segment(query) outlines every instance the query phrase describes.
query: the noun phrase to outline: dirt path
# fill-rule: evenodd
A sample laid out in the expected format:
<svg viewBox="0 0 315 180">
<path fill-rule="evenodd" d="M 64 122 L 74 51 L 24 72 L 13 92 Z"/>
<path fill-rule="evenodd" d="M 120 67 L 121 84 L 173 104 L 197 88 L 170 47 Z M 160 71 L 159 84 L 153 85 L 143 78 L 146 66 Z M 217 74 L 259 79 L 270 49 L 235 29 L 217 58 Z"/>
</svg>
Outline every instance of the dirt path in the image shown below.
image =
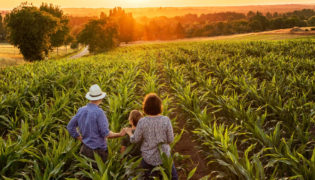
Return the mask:
<svg viewBox="0 0 315 180">
<path fill-rule="evenodd" d="M 176 127 L 173 128 L 176 133 L 180 133 L 182 129 L 186 129 L 182 136 L 179 142 L 175 145 L 174 150 L 182 155 L 189 156 L 189 158 L 184 160 L 180 160 L 180 162 L 175 162 L 175 166 L 185 169 L 178 172 L 180 180 L 186 180 L 189 172 L 196 167 L 198 167 L 194 175 L 191 179 L 194 180 L 198 180 L 203 177 L 210 174 L 211 172 L 210 168 L 207 165 L 207 161 L 205 157 L 200 153 L 198 148 L 199 144 L 195 142 L 192 136 L 191 128 L 187 127 L 187 118 L 180 108 L 178 106 L 177 102 L 176 97 L 173 93 L 172 89 L 169 85 L 169 78 L 166 72 L 165 67 L 164 57 L 159 55 L 156 60 L 158 68 L 158 74 L 160 78 L 158 82 L 166 85 L 161 88 L 161 94 L 167 94 L 172 100 L 169 108 L 174 108 L 174 111 L 170 115 L 170 119 L 176 119 Z"/>
<path fill-rule="evenodd" d="M 198 180 L 203 177 L 209 175 L 211 172 L 211 168 L 207 166 L 207 162 L 208 162 L 204 156 L 200 153 L 198 147 L 201 145 L 196 142 L 195 141 L 192 135 L 193 134 L 191 131 L 192 129 L 187 126 L 187 117 L 185 117 L 183 112 L 180 110 L 176 110 L 178 126 L 181 129 L 185 128 L 186 131 L 185 131 L 180 140 L 175 146 L 175 152 L 178 152 L 183 155 L 188 155 L 190 156 L 190 160 L 186 160 L 185 165 L 186 165 L 188 170 L 192 170 L 193 168 L 197 167 L 197 169 L 194 175 L 191 179 L 194 180 Z"/>
<path fill-rule="evenodd" d="M 77 54 L 74 55 L 69 58 L 70 59 L 76 59 L 84 56 L 88 54 L 89 54 L 88 46 L 87 45 L 84 49 Z"/>
</svg>

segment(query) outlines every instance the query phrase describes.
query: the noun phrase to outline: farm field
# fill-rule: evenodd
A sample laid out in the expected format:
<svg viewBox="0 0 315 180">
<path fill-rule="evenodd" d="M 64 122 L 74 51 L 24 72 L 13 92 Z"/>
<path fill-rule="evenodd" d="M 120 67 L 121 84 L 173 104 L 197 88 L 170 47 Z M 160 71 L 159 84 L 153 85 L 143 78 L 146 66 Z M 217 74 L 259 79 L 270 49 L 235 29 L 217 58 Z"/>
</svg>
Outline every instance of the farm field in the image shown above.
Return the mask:
<svg viewBox="0 0 315 180">
<path fill-rule="evenodd" d="M 186 38 L 174 40 L 156 41 L 139 41 L 131 42 L 127 44 L 121 44 L 121 46 L 129 46 L 141 44 L 152 44 L 163 43 L 184 42 L 192 42 L 216 40 L 228 40 L 226 41 L 235 40 L 252 40 L 256 41 L 261 40 L 283 40 L 304 39 L 314 39 L 315 37 L 315 31 L 311 31 L 300 33 L 289 33 L 292 28 L 288 28 L 286 29 L 282 29 L 259 32 L 228 35 L 214 36 L 208 37 Z M 304 27 L 306 28 L 301 28 L 302 30 L 314 28 L 312 27 Z"/>
<path fill-rule="evenodd" d="M 50 60 L 0 69 L 0 177 L 16 179 L 59 179 L 87 177 L 94 179 L 129 179 L 126 177 L 137 177 L 140 160 L 130 159 L 119 153 L 120 139 L 109 140 L 109 160 L 104 164 L 99 164 L 101 171 L 94 170 L 88 160 L 78 155 L 80 143 L 71 138 L 66 130 L 66 125 L 79 108 L 87 103 L 84 96 L 90 85 L 97 83 L 108 95 L 101 106 L 106 111 L 111 131 L 118 131 L 128 123 L 128 113 L 133 109 L 140 109 L 143 96 L 150 92 L 157 92 L 163 99 L 164 114 L 171 117 L 178 141 L 172 145 L 175 163 L 179 171 L 181 179 L 187 179 L 190 170 L 197 166 L 196 172 L 192 179 L 204 178 L 225 179 L 315 179 L 315 43 L 315 39 L 304 39 L 265 41 L 220 41 L 178 42 L 155 44 L 148 44 L 120 47 L 107 53 L 72 60 L 66 59 Z M 204 158 L 199 162 L 193 159 L 192 165 L 186 166 L 187 160 L 184 155 L 193 155 L 188 152 L 182 152 L 183 146 Z M 181 137 L 190 136 L 194 144 L 194 148 Z M 180 135 L 183 128 L 187 131 Z"/>
</svg>

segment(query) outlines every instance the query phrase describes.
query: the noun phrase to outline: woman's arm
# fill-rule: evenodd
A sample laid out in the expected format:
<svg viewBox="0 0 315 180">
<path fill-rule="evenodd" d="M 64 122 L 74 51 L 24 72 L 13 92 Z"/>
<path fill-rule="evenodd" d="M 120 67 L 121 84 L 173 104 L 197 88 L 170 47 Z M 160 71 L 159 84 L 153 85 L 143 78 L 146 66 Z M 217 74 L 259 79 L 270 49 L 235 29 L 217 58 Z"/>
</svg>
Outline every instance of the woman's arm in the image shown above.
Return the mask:
<svg viewBox="0 0 315 180">
<path fill-rule="evenodd" d="M 167 136 L 167 143 L 169 144 L 173 142 L 174 141 L 174 137 L 173 128 L 170 120 L 168 117 L 167 132 L 166 130 Z"/>
<path fill-rule="evenodd" d="M 142 123 L 143 125 L 142 121 L 139 121 L 139 122 L 133 135 L 132 130 L 131 128 L 125 129 L 126 133 L 130 136 L 130 142 L 133 143 L 137 143 L 141 141 L 143 137 L 143 127 Z"/>
</svg>

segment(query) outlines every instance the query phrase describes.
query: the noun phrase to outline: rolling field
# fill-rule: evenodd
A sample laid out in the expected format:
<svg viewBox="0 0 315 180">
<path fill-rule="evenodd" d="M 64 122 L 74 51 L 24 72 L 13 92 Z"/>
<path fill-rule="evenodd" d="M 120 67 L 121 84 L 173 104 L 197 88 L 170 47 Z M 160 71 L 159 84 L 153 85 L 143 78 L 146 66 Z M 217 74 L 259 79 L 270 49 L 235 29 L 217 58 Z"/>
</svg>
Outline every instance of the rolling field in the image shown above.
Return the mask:
<svg viewBox="0 0 315 180">
<path fill-rule="evenodd" d="M 112 131 L 118 131 L 128 123 L 128 113 L 133 109 L 140 109 L 143 96 L 150 92 L 157 92 L 163 99 L 164 114 L 171 117 L 178 141 L 172 144 L 175 164 L 180 173 L 181 179 L 187 179 L 194 165 L 198 167 L 192 179 L 204 178 L 225 179 L 315 179 L 315 58 L 315 41 L 311 39 L 297 40 L 267 41 L 222 41 L 178 42 L 120 47 L 107 53 L 71 60 L 66 59 L 51 60 L 0 69 L 0 177 L 16 179 L 55 179 L 78 178 L 85 176 L 95 179 L 127 179 L 138 174 L 139 160 L 127 158 L 125 154 L 119 154 L 120 139 L 109 140 L 109 160 L 104 164 L 99 164 L 101 171 L 93 170 L 89 161 L 78 155 L 80 143 L 71 138 L 66 130 L 66 125 L 79 108 L 88 102 L 84 97 L 90 85 L 97 83 L 108 95 L 101 106 L 106 111 Z M 204 157 L 202 162 L 194 162 L 187 168 L 185 157 L 189 153 L 199 154 Z M 179 136 L 191 137 L 194 142 L 194 147 Z M 183 146 L 192 152 L 182 151 Z M 186 129 L 183 136 L 181 133 L 182 128 Z"/>
</svg>

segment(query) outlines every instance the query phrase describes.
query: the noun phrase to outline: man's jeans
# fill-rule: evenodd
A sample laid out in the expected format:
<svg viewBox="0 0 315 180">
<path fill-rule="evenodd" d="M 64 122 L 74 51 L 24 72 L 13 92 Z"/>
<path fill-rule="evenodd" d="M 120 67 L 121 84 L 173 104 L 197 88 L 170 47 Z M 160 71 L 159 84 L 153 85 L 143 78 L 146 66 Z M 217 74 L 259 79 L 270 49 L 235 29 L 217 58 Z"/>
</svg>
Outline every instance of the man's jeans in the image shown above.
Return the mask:
<svg viewBox="0 0 315 180">
<path fill-rule="evenodd" d="M 94 153 L 98 154 L 101 158 L 104 163 L 106 162 L 108 154 L 107 150 L 102 149 L 98 149 L 100 148 L 94 150 L 90 148 L 84 144 L 83 143 L 80 150 L 80 154 L 81 154 L 91 159 L 95 160 L 94 155 Z M 97 165 L 96 163 L 92 163 L 93 168 L 96 169 L 97 169 Z"/>
</svg>

